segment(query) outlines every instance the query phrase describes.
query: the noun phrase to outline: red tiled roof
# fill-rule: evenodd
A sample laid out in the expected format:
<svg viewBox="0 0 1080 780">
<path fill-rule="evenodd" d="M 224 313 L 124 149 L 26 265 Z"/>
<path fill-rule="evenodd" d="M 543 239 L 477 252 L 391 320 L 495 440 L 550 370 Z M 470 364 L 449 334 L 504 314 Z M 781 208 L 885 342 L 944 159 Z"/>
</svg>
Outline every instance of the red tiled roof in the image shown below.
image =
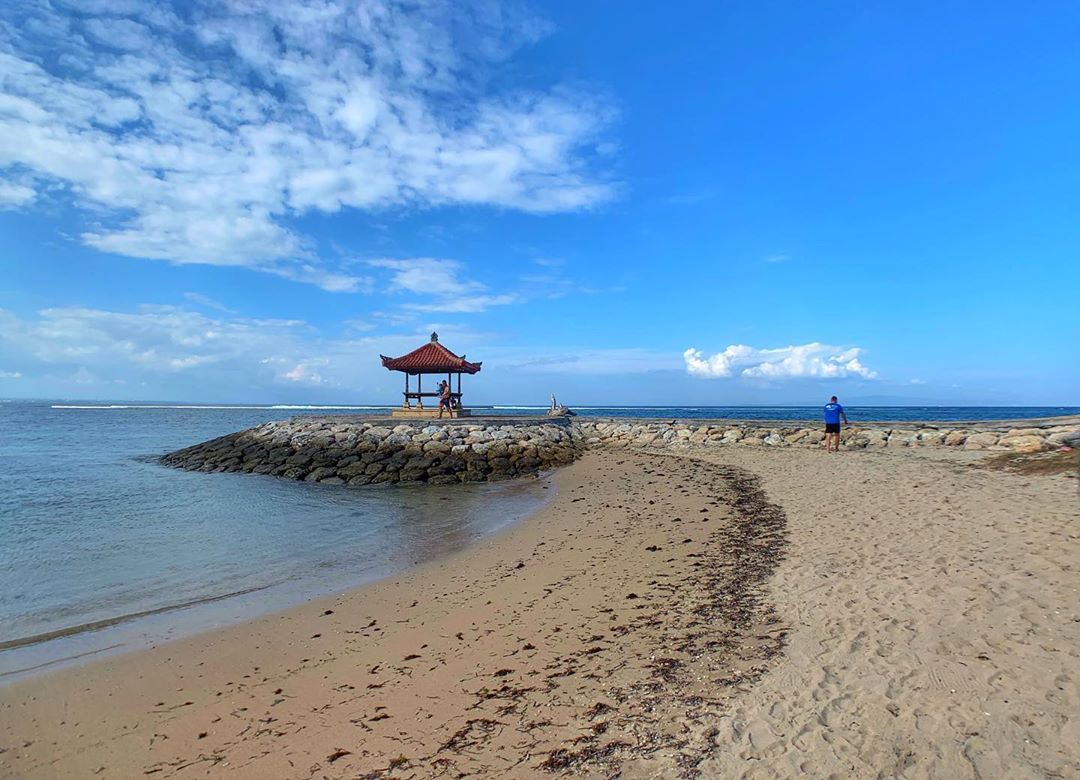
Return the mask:
<svg viewBox="0 0 1080 780">
<path fill-rule="evenodd" d="M 390 370 L 402 371 L 410 374 L 431 373 L 462 373 L 475 374 L 481 370 L 482 362 L 471 363 L 462 356 L 457 356 L 439 343 L 437 334 L 433 333 L 430 342 L 403 356 L 395 358 L 380 355 L 383 366 Z"/>
</svg>

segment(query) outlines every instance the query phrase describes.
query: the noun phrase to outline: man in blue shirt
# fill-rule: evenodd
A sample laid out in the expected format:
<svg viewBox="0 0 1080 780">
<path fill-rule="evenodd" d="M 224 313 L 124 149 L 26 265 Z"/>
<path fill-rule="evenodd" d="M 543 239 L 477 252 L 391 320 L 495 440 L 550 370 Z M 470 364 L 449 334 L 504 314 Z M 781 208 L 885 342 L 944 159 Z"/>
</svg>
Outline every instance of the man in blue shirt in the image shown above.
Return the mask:
<svg viewBox="0 0 1080 780">
<path fill-rule="evenodd" d="M 829 403 L 824 406 L 825 440 L 827 452 L 832 451 L 839 451 L 841 425 L 841 417 L 844 424 L 848 424 L 844 408 L 839 404 L 836 396 L 832 396 Z"/>
</svg>

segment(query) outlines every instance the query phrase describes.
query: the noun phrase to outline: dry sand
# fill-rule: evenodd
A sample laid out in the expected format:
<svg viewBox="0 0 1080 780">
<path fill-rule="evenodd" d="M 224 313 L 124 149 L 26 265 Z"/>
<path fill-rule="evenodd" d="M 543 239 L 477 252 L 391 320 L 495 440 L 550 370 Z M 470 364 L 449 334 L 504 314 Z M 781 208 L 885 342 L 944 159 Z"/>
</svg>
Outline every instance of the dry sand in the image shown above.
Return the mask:
<svg viewBox="0 0 1080 780">
<path fill-rule="evenodd" d="M 978 468 L 935 451 L 841 453 L 733 448 L 688 456 L 597 450 L 554 475 L 559 497 L 536 516 L 475 549 L 400 577 L 228 629 L 28 680 L 0 690 L 0 777 L 246 777 L 257 778 L 454 777 L 467 772 L 521 778 L 549 774 L 639 777 L 1080 777 L 1080 515 L 1075 477 L 1026 476 Z"/>
</svg>

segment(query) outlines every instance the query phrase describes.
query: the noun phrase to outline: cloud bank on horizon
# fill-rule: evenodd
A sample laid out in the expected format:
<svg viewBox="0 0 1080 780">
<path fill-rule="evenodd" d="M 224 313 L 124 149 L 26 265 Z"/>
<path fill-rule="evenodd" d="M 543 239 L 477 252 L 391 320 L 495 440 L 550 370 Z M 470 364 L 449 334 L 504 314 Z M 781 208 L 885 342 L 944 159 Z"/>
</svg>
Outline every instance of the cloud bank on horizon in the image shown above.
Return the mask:
<svg viewBox="0 0 1080 780">
<path fill-rule="evenodd" d="M 0 13 L 0 207 L 20 207 L 60 190 L 71 196 L 89 221 L 79 240 L 104 252 L 176 263 L 247 267 L 344 293 L 367 289 L 371 281 L 328 259 L 316 240 L 291 224 L 306 213 L 479 205 L 542 213 L 579 210 L 610 199 L 617 189 L 600 164 L 613 111 L 604 97 L 564 86 L 500 89 L 491 86 L 500 63 L 546 34 L 549 25 L 514 4 L 435 2 L 409 5 L 388 0 L 283 0 L 271 3 L 201 1 L 178 6 L 109 0 L 45 4 L 15 1 Z"/>
<path fill-rule="evenodd" d="M 500 342 L 497 337 L 464 326 L 429 321 L 395 333 L 374 333 L 368 322 L 348 322 L 341 333 L 327 337 L 303 320 L 245 317 L 229 311 L 213 300 L 193 293 L 185 297 L 213 313 L 202 313 L 179 306 L 145 305 L 130 313 L 82 307 L 57 307 L 40 310 L 35 318 L 24 318 L 0 308 L 0 353 L 19 367 L 0 366 L 0 379 L 17 380 L 29 373 L 49 372 L 69 385 L 123 395 L 125 386 L 150 379 L 237 387 L 362 392 L 387 378 L 374 356 L 403 353 L 423 343 L 431 330 L 440 330 L 443 341 L 462 351 L 482 348 L 486 369 L 534 376 L 591 377 L 630 376 L 655 373 L 676 374 L 682 370 L 677 355 L 660 350 L 636 348 L 528 348 Z M 858 362 L 859 348 L 841 349 L 816 343 L 779 349 L 757 349 L 739 344 L 708 358 L 693 348 L 684 353 L 685 371 L 696 377 L 764 380 L 835 379 L 851 376 L 872 380 L 877 375 Z"/>
</svg>

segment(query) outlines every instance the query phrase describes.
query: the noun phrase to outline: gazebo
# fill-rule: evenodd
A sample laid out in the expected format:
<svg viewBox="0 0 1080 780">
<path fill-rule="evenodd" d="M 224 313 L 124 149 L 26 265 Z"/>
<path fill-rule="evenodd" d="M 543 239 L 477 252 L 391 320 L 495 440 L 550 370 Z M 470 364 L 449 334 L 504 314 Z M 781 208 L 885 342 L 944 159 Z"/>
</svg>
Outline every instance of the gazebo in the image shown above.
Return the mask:
<svg viewBox="0 0 1080 780">
<path fill-rule="evenodd" d="M 422 391 L 422 376 L 426 374 L 445 375 L 448 383 L 453 391 L 453 376 L 457 375 L 457 390 L 451 393 L 456 413 L 460 416 L 468 416 L 468 412 L 461 407 L 461 374 L 477 374 L 481 370 L 482 362 L 473 363 L 466 360 L 464 355 L 458 356 L 439 343 L 438 333 L 432 332 L 430 342 L 400 357 L 393 358 L 381 355 L 382 365 L 392 371 L 402 371 L 405 375 L 404 401 L 401 408 L 393 410 L 392 417 L 428 417 L 437 415 L 437 400 L 433 408 L 424 409 L 423 398 L 437 399 L 439 394 L 434 390 L 427 392 Z M 410 389 L 410 376 L 417 376 L 416 391 Z M 415 399 L 416 407 L 411 406 Z"/>
</svg>

